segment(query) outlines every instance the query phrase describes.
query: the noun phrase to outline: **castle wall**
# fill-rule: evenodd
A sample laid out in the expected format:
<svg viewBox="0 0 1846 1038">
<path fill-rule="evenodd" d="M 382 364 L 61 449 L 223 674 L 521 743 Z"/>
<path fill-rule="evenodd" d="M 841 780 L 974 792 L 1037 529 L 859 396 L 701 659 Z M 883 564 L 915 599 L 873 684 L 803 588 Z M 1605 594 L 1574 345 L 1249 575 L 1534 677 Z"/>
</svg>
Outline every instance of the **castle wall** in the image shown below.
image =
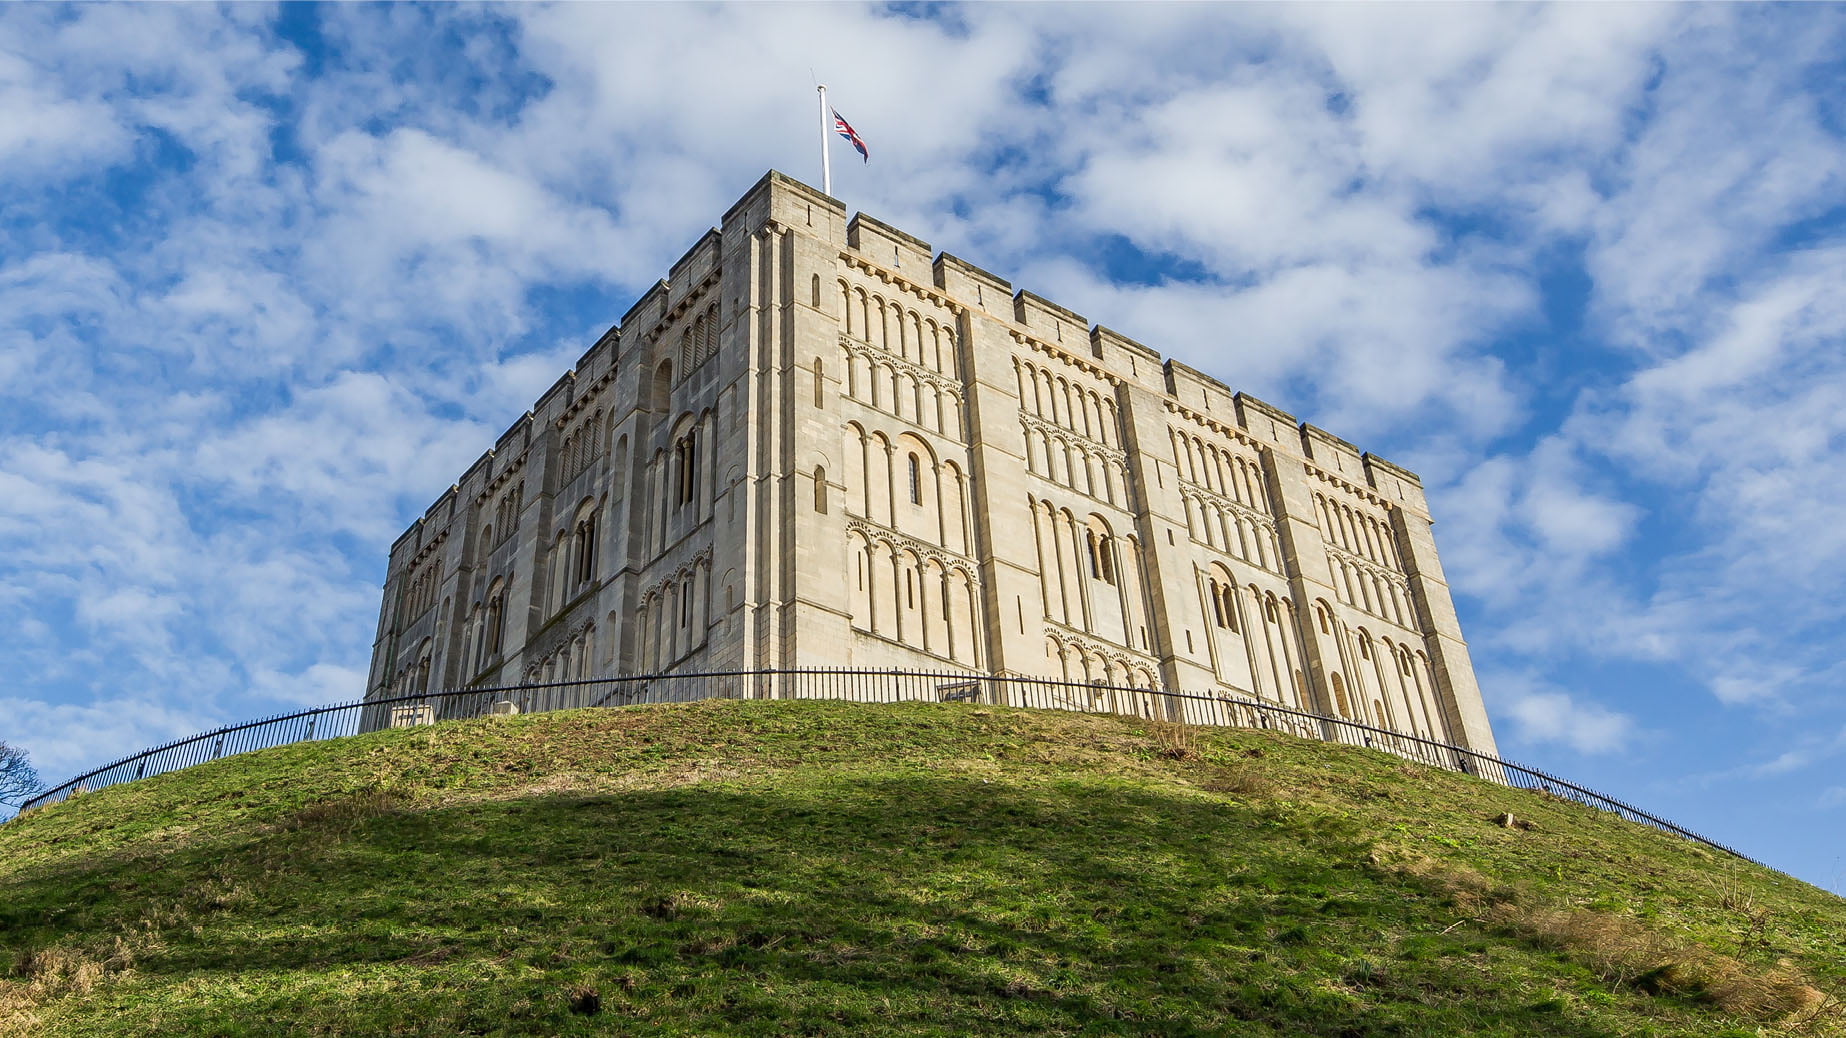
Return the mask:
<svg viewBox="0 0 1846 1038">
<path fill-rule="evenodd" d="M 784 667 L 953 668 L 1137 687 L 1232 692 L 1493 751 L 1492 737 L 1436 552 L 1421 486 L 1413 474 L 976 267 L 773 172 L 747 194 L 393 546 L 368 694 L 631 673 Z"/>
</svg>

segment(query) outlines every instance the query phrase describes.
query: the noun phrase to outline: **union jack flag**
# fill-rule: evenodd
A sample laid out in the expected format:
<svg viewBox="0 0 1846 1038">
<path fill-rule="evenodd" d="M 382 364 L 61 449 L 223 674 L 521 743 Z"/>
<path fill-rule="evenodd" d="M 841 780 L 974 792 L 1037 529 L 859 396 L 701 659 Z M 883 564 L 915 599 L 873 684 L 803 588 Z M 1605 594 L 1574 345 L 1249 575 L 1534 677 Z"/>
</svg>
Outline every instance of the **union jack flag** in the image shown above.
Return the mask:
<svg viewBox="0 0 1846 1038">
<path fill-rule="evenodd" d="M 850 142 L 855 149 L 861 154 L 862 160 L 869 163 L 869 153 L 867 147 L 863 141 L 846 120 L 838 113 L 837 109 L 831 109 L 834 121 L 834 128 L 839 135 Z"/>
</svg>

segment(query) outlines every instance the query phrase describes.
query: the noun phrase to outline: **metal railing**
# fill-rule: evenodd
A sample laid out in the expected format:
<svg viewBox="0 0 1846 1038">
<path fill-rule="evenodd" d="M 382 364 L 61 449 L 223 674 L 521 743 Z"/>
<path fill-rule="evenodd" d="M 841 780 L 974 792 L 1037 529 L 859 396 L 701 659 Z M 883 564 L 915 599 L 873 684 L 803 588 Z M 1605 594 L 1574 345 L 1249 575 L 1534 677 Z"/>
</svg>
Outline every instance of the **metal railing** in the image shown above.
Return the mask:
<svg viewBox="0 0 1846 1038">
<path fill-rule="evenodd" d="M 713 698 L 823 700 L 880 703 L 919 701 L 951 702 L 1122 715 L 1183 724 L 1277 731 L 1305 738 L 1372 748 L 1432 767 L 1465 773 L 1504 785 L 1542 792 L 1617 815 L 1749 861 L 1755 859 L 1632 805 L 1539 770 L 1451 744 L 1247 698 L 949 671 L 807 669 L 647 675 L 424 693 L 326 706 L 228 726 L 145 750 L 76 777 L 25 802 L 22 812 L 58 802 L 72 795 L 254 750 L 383 729 L 489 715 L 695 701 Z"/>
</svg>

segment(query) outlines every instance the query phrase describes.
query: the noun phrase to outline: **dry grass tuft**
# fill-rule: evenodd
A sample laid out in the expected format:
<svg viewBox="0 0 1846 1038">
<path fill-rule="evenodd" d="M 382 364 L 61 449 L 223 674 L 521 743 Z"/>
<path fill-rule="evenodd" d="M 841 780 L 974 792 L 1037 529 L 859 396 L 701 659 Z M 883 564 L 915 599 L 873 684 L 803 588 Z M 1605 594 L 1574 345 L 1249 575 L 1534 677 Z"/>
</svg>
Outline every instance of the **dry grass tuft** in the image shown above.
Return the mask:
<svg viewBox="0 0 1846 1038">
<path fill-rule="evenodd" d="M 1191 725 L 1161 721 L 1154 721 L 1149 723 L 1149 730 L 1155 742 L 1159 756 L 1168 760 L 1181 761 L 1196 760 L 1199 755 L 1197 745 L 1197 728 Z"/>
<path fill-rule="evenodd" d="M 86 996 L 108 975 L 128 969 L 134 963 L 135 953 L 126 941 L 118 935 L 106 952 L 93 953 L 61 946 L 26 949 L 17 956 L 11 978 L 0 979 L 0 1035 L 34 1034 L 38 1020 L 35 1010 L 60 996 Z"/>
<path fill-rule="evenodd" d="M 368 820 L 398 813 L 407 807 L 407 798 L 395 790 L 383 787 L 374 787 L 344 796 L 315 802 L 298 810 L 284 822 L 284 829 L 314 829 L 338 832 L 349 832 Z"/>
<path fill-rule="evenodd" d="M 1275 784 L 1269 776 L 1249 766 L 1240 764 L 1217 769 L 1213 776 L 1199 783 L 1200 787 L 1210 792 L 1232 795 L 1248 799 L 1256 799 L 1271 796 L 1276 790 Z"/>
<path fill-rule="evenodd" d="M 1652 995 L 1672 995 L 1697 999 L 1732 1015 L 1758 1020 L 1806 1023 L 1827 1014 L 1828 1000 L 1793 963 L 1782 960 L 1765 969 L 1652 929 L 1635 919 L 1610 912 L 1532 904 L 1532 896 L 1516 887 L 1496 883 L 1472 869 L 1444 864 L 1421 855 L 1374 852 L 1373 863 L 1413 876 L 1448 897 L 1469 919 L 1505 928 L 1578 961 L 1611 986 L 1632 988 Z"/>
<path fill-rule="evenodd" d="M 1612 985 L 1632 987 L 1650 994 L 1694 997 L 1730 1014 L 1761 1020 L 1782 1020 L 1815 1008 L 1824 998 L 1799 970 L 1785 960 L 1766 968 L 1755 967 L 1729 956 L 1657 933 L 1629 918 L 1610 913 L 1573 909 L 1537 910 L 1515 904 L 1503 919 L 1542 943 L 1572 955 Z"/>
</svg>

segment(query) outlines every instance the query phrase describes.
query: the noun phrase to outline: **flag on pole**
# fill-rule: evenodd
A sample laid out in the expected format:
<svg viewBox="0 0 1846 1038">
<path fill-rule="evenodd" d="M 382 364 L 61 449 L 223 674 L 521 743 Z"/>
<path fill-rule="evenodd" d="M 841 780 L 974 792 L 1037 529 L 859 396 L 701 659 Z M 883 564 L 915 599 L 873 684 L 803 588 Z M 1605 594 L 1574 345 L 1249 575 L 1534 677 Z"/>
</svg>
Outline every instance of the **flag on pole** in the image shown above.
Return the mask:
<svg viewBox="0 0 1846 1038">
<path fill-rule="evenodd" d="M 846 120 L 838 113 L 837 109 L 832 109 L 835 131 L 843 138 L 849 141 L 862 157 L 862 160 L 869 163 L 869 153 L 867 147 L 863 141 Z"/>
</svg>

